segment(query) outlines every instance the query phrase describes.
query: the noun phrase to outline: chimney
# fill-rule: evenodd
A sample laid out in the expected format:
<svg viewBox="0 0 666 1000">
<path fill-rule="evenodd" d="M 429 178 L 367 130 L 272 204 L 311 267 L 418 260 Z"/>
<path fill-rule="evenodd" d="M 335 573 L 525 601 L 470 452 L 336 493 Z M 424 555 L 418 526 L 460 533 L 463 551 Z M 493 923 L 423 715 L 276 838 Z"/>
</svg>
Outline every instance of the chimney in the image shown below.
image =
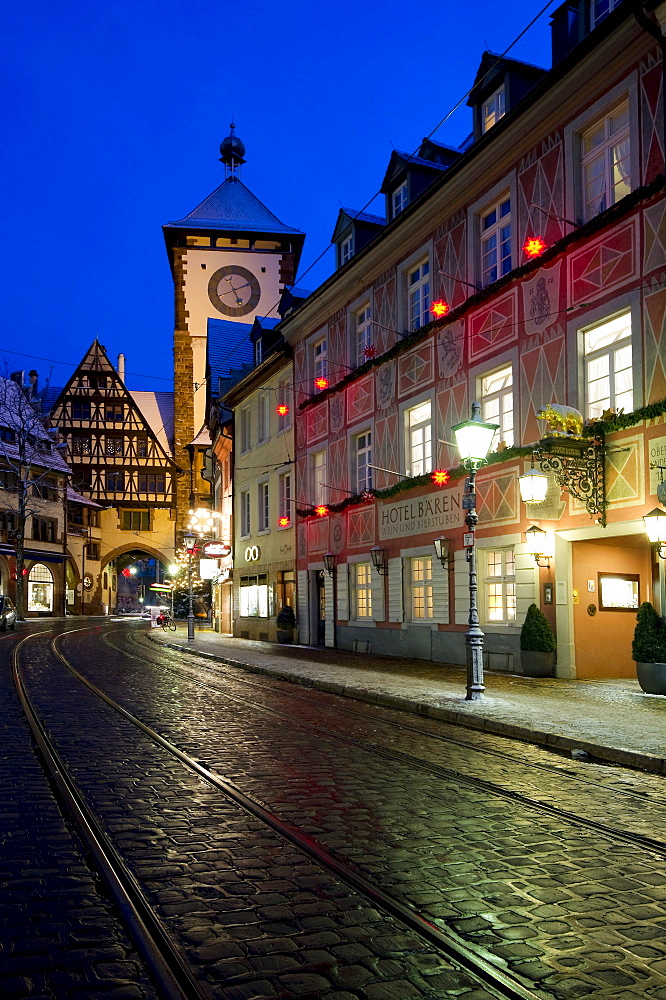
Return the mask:
<svg viewBox="0 0 666 1000">
<path fill-rule="evenodd" d="M 33 369 L 28 374 L 30 380 L 31 390 L 31 396 L 36 398 L 38 390 L 38 372 Z"/>
<path fill-rule="evenodd" d="M 125 372 L 125 356 L 123 353 L 119 353 L 117 361 L 117 370 L 121 380 L 124 382 Z"/>
</svg>

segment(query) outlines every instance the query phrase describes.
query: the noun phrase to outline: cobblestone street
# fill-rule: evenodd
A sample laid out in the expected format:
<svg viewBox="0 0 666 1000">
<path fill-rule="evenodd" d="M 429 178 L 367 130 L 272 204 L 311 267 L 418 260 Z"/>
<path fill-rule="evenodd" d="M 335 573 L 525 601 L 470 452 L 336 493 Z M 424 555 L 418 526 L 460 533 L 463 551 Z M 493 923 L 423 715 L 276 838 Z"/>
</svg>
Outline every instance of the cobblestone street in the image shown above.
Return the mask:
<svg viewBox="0 0 666 1000">
<path fill-rule="evenodd" d="M 63 635 L 57 646 L 74 667 L 125 709 L 344 866 L 474 956 L 508 975 L 526 997 L 666 998 L 666 844 L 663 833 L 666 798 L 662 776 L 568 758 L 496 735 L 307 689 L 157 645 L 141 629 L 118 624 Z M 508 995 L 474 978 L 474 974 L 321 864 L 195 774 L 106 704 L 53 656 L 45 639 L 30 639 L 27 681 L 31 695 L 69 769 L 201 983 L 221 1000 L 305 997 L 329 1000 L 380 1000 L 459 996 L 467 1000 Z M 8 804 L 41 794 L 39 815 L 57 817 L 39 828 L 41 857 L 9 856 L 1 889 L 14 908 L 33 888 L 23 869 L 39 863 L 37 935 L 26 917 L 4 925 L 3 997 L 92 996 L 94 988 L 74 978 L 64 983 L 56 972 L 63 949 L 40 925 L 56 926 L 68 956 L 74 955 L 77 915 L 50 903 L 77 875 L 94 886 L 81 903 L 96 929 L 92 967 L 116 978 L 104 996 L 150 997 L 152 988 L 115 925 L 114 909 L 71 847 L 60 841 L 67 832 L 16 712 L 12 740 L 27 762 L 16 775 L 8 758 Z M 8 843 L 16 843 L 34 814 L 25 808 L 6 811 Z M 27 975 L 32 953 L 51 960 L 54 972 L 35 983 Z M 11 706 L 14 698 L 5 661 L 2 698 Z M 116 960 L 104 962 L 112 943 Z"/>
</svg>

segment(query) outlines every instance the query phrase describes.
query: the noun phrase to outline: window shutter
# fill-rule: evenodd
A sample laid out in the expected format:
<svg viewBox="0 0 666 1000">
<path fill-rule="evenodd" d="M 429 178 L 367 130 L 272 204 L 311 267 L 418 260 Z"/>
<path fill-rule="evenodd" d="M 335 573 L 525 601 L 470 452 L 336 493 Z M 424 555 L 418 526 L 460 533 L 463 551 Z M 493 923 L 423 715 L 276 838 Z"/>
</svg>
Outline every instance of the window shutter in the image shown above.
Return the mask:
<svg viewBox="0 0 666 1000">
<path fill-rule="evenodd" d="M 433 555 L 432 560 L 433 613 L 435 622 L 449 624 L 449 582 L 448 578 L 449 574 L 448 568 L 444 568 L 437 557 Z"/>
<path fill-rule="evenodd" d="M 378 573 L 372 566 L 371 573 L 372 616 L 373 621 L 385 621 L 384 581 L 385 577 Z"/>
<path fill-rule="evenodd" d="M 403 622 L 404 618 L 403 595 L 403 577 L 402 556 L 388 559 L 388 586 L 389 622 Z"/>
<path fill-rule="evenodd" d="M 298 633 L 299 643 L 308 644 L 310 640 L 309 606 L 308 599 L 308 573 L 304 570 L 299 570 L 297 576 L 297 615 Z"/>
<path fill-rule="evenodd" d="M 334 607 L 334 584 L 333 579 L 325 570 L 324 580 L 325 588 L 324 592 L 325 600 L 325 646 L 335 646 L 335 630 Z"/>
<path fill-rule="evenodd" d="M 337 568 L 337 594 L 338 616 L 338 620 L 348 621 L 350 616 L 349 611 L 349 568 L 347 563 L 340 563 Z"/>
</svg>

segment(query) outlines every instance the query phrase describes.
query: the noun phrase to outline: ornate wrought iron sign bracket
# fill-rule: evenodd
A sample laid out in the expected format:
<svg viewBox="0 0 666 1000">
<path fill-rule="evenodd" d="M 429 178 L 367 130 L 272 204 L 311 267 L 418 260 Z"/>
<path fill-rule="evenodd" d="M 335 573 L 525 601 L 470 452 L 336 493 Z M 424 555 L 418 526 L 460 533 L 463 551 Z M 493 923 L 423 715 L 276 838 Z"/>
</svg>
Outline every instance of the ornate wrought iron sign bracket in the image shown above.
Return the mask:
<svg viewBox="0 0 666 1000">
<path fill-rule="evenodd" d="M 605 486 L 605 446 L 603 438 L 598 438 L 595 442 L 561 436 L 553 436 L 541 439 L 534 454 L 544 472 L 552 473 L 557 483 L 585 506 L 591 517 L 597 516 L 597 522 L 606 528 L 606 512 L 607 504 Z"/>
</svg>

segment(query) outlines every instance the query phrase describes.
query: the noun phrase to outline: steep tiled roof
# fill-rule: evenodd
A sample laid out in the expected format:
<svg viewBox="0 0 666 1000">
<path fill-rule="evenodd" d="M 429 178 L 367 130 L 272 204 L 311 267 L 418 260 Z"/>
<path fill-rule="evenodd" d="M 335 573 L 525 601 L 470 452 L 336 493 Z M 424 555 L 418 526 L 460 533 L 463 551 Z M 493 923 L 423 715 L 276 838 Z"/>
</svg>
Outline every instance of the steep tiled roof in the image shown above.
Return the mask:
<svg viewBox="0 0 666 1000">
<path fill-rule="evenodd" d="M 253 366 L 254 360 L 254 349 L 250 339 L 252 324 L 227 320 L 220 320 L 209 318 L 208 323 L 208 335 L 207 342 L 208 364 L 211 382 L 210 389 L 212 395 L 216 396 L 219 391 L 220 380 L 228 377 L 232 369 L 239 369 L 247 365 Z"/>
<path fill-rule="evenodd" d="M 302 235 L 301 231 L 286 226 L 237 178 L 232 176 L 226 179 L 219 187 L 184 218 L 176 222 L 167 223 L 164 228 L 193 229 L 215 229 L 236 231 Z"/>
</svg>

